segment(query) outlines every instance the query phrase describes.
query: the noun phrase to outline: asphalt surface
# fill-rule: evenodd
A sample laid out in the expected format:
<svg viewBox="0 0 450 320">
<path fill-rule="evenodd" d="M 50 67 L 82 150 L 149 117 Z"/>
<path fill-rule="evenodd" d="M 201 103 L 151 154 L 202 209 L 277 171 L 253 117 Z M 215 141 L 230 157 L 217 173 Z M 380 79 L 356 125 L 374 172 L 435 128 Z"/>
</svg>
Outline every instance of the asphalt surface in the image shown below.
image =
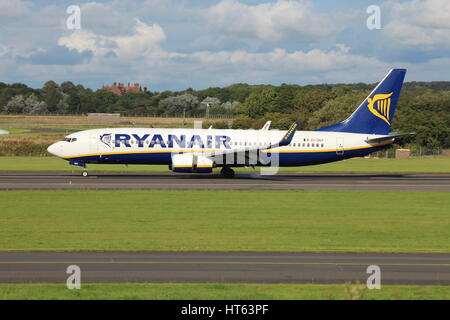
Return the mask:
<svg viewBox="0 0 450 320">
<path fill-rule="evenodd" d="M 87 177 L 83 177 L 78 173 L 0 173 L 0 190 L 69 189 L 102 189 L 106 190 L 123 189 L 203 190 L 350 190 L 426 191 L 450 192 L 450 175 L 444 174 L 439 175 L 393 174 L 282 174 L 268 176 L 264 176 L 256 174 L 238 174 L 235 178 L 227 179 L 215 174 L 177 174 L 173 173 L 123 174 L 92 174 Z"/>
<path fill-rule="evenodd" d="M 165 283 L 177 282 L 213 283 L 342 283 L 359 281 L 364 284 L 370 275 L 366 272 L 369 265 L 379 265 L 381 272 L 381 284 L 450 285 L 450 255 L 434 254 L 378 254 L 356 253 L 273 253 L 241 252 L 237 253 L 215 252 L 180 252 L 176 253 L 150 252 L 0 252 L 0 283 L 66 283 L 68 275 L 66 271 L 69 265 L 76 265 L 81 268 L 81 283 L 136 282 Z"/>
</svg>

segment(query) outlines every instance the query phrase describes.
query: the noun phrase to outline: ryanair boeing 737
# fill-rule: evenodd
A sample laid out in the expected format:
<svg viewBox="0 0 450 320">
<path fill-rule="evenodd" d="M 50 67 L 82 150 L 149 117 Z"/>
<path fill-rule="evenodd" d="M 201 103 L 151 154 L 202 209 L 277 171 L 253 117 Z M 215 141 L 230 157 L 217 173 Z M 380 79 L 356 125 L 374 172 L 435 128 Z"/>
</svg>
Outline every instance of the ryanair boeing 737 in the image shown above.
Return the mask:
<svg viewBox="0 0 450 320">
<path fill-rule="evenodd" d="M 345 120 L 339 123 L 312 131 L 297 131 L 298 122 L 293 123 L 287 131 L 268 130 L 269 123 L 260 130 L 186 129 L 128 128 L 112 128 L 88 130 L 74 133 L 51 145 L 47 150 L 54 155 L 68 161 L 72 165 L 84 167 L 83 176 L 89 175 L 86 169 L 87 164 L 167 164 L 170 170 L 177 172 L 206 173 L 212 172 L 214 167 L 220 167 L 222 176 L 234 177 L 233 167 L 252 166 L 270 167 L 299 166 L 313 165 L 337 161 L 354 157 L 361 157 L 388 147 L 401 135 L 390 131 L 398 99 L 405 75 L 406 69 L 392 69 L 353 113 Z"/>
</svg>

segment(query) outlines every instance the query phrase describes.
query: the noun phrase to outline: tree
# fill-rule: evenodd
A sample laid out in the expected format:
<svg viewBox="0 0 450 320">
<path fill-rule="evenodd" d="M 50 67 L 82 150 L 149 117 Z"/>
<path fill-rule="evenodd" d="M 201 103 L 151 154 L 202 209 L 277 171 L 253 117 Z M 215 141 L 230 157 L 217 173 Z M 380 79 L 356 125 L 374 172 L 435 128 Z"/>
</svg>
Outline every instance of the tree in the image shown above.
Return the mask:
<svg viewBox="0 0 450 320">
<path fill-rule="evenodd" d="M 34 93 L 33 92 L 25 101 L 25 106 L 23 110 L 23 113 L 32 115 L 43 114 L 47 112 L 47 106 L 45 102 L 44 101 L 40 101 Z"/>
<path fill-rule="evenodd" d="M 94 95 L 93 99 L 96 106 L 95 112 L 107 112 L 111 111 L 110 106 L 114 105 L 119 99 L 119 97 L 115 94 L 111 92 L 106 90 L 101 89 L 96 91 L 93 95 Z"/>
<path fill-rule="evenodd" d="M 252 118 L 257 118 L 262 116 L 268 112 L 275 112 L 277 109 L 279 96 L 275 88 L 271 87 L 252 93 L 245 101 L 236 111 L 245 115 Z"/>
<path fill-rule="evenodd" d="M 207 122 L 202 122 L 202 128 L 207 129 L 211 126 L 215 129 L 229 129 L 229 125 L 227 121 L 219 121 L 213 122 L 205 121 Z"/>
<path fill-rule="evenodd" d="M 60 88 L 63 93 L 69 94 L 75 90 L 76 90 L 76 88 L 74 84 L 70 81 L 66 81 L 62 83 L 61 82 Z"/>
<path fill-rule="evenodd" d="M 50 80 L 45 83 L 43 88 L 42 89 L 43 94 L 45 103 L 46 103 L 50 112 L 54 112 L 57 111 L 57 106 L 59 102 L 62 98 L 62 95 L 58 86 L 55 82 Z"/>
<path fill-rule="evenodd" d="M 202 100 L 202 101 L 200 104 L 201 109 L 207 109 L 207 107 L 219 107 L 221 103 L 220 99 L 219 99 L 215 97 L 211 97 L 209 96 Z"/>
<path fill-rule="evenodd" d="M 307 128 L 311 129 L 315 129 L 319 128 L 340 122 L 346 119 L 358 106 L 366 97 L 369 94 L 366 92 L 358 92 L 354 93 L 349 93 L 342 96 L 339 96 L 334 99 L 327 101 L 322 108 L 313 113 L 311 117 L 308 122 Z"/>
<path fill-rule="evenodd" d="M 3 109 L 4 113 L 11 114 L 19 114 L 23 113 L 23 111 L 26 105 L 25 104 L 25 100 L 23 96 L 21 95 L 16 95 L 10 99 L 6 105 Z"/>
<path fill-rule="evenodd" d="M 61 98 L 57 104 L 56 107 L 56 111 L 59 113 L 63 113 L 63 114 L 67 113 L 69 109 L 69 105 L 68 101 L 69 99 L 69 95 L 63 92 L 61 92 Z"/>
<path fill-rule="evenodd" d="M 67 102 L 68 106 L 68 112 L 71 113 L 79 113 L 80 111 L 80 106 L 81 102 L 80 95 L 78 91 L 79 90 L 73 90 L 72 92 L 68 94 Z"/>
<path fill-rule="evenodd" d="M 433 91 L 428 89 L 414 92 L 406 92 L 402 94 L 398 104 L 396 114 L 393 125 L 393 130 L 401 132 L 415 132 L 415 136 L 409 136 L 402 140 L 406 143 L 414 143 L 417 145 L 433 149 L 440 148 L 446 148 L 450 147 L 450 112 L 450 91 Z"/>
<path fill-rule="evenodd" d="M 193 115 L 197 109 L 199 102 L 197 97 L 190 94 L 184 94 L 180 95 L 166 98 L 160 101 L 159 106 L 163 113 L 167 115 L 180 115 L 184 113 L 188 115 Z"/>
<path fill-rule="evenodd" d="M 234 102 L 227 101 L 221 105 L 222 108 L 229 112 L 235 110 L 241 103 L 237 101 L 232 101 Z"/>
<path fill-rule="evenodd" d="M 323 107 L 324 103 L 329 100 L 335 97 L 333 93 L 329 91 L 322 90 L 308 89 L 298 90 L 292 101 L 293 108 L 296 110 L 301 111 L 305 113 L 310 113 L 314 112 Z"/>
<path fill-rule="evenodd" d="M 233 121 L 231 126 L 233 130 L 234 129 L 248 129 L 253 127 L 253 125 L 254 119 L 244 115 L 243 115 L 241 116 L 240 116 Z"/>
<path fill-rule="evenodd" d="M 290 126 L 295 120 L 291 114 L 271 113 L 267 113 L 265 116 L 253 122 L 253 128 L 258 129 L 262 128 L 264 124 L 268 121 L 272 121 L 271 125 L 271 129 L 277 129 L 284 130 L 289 128 Z"/>
</svg>

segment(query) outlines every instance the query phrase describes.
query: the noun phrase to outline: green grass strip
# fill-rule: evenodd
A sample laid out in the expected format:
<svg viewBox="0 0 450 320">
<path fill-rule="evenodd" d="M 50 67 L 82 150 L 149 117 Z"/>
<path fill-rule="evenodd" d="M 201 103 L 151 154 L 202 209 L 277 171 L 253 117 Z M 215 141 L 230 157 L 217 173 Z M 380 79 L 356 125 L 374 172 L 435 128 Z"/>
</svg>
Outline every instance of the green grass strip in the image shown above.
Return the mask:
<svg viewBox="0 0 450 320">
<path fill-rule="evenodd" d="M 327 173 L 331 172 L 346 173 L 450 173 L 450 157 L 423 157 L 419 158 L 399 159 L 373 159 L 358 158 L 332 163 L 319 165 L 299 167 L 285 167 L 279 168 L 280 172 L 319 172 Z M 67 161 L 54 157 L 0 157 L 0 171 L 38 171 L 49 172 L 53 171 L 78 172 L 82 170 L 82 168 L 69 165 Z M 94 172 L 169 172 L 168 166 L 164 165 L 130 165 L 127 167 L 124 165 L 88 165 L 89 171 Z M 254 170 L 250 168 L 244 168 L 242 169 L 235 169 L 239 172 L 259 172 L 258 168 Z"/>
<path fill-rule="evenodd" d="M 398 252 L 450 252 L 449 240 L 450 220 L 450 198 L 447 193 L 433 192 L 345 191 L 212 191 L 124 190 L 104 191 L 82 190 L 53 190 L 49 191 L 0 191 L 0 250 L 139 250 L 162 251 L 295 251 Z"/>
<path fill-rule="evenodd" d="M 38 300 L 42 299 L 61 300 L 121 299 L 190 300 L 248 299 L 253 300 L 289 300 L 293 299 L 304 300 L 340 299 L 351 300 L 376 300 L 380 299 L 387 300 L 418 300 L 441 299 L 446 300 L 450 299 L 450 286 L 411 286 L 389 285 L 383 286 L 378 290 L 368 290 L 364 285 L 358 284 L 317 285 L 303 284 L 82 284 L 80 290 L 69 290 L 64 284 L 0 284 L 0 299 L 29 299 Z"/>
</svg>

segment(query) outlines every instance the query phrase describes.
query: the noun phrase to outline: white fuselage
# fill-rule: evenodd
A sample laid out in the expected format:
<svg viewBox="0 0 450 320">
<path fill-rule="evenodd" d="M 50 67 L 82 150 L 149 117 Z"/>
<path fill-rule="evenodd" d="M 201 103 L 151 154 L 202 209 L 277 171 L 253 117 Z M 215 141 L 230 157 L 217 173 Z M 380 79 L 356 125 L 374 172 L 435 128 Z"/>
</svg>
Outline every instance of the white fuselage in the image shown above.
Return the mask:
<svg viewBox="0 0 450 320">
<path fill-rule="evenodd" d="M 79 161 L 85 163 L 159 164 L 171 164 L 171 154 L 192 152 L 199 153 L 212 153 L 223 151 L 265 148 L 269 145 L 275 145 L 283 136 L 286 131 L 274 130 L 243 130 L 221 129 L 168 129 L 146 128 L 108 128 L 88 130 L 74 133 L 66 137 L 64 141 L 58 142 L 49 147 L 48 151 L 59 157 L 72 161 Z M 356 156 L 363 156 L 379 149 L 393 142 L 391 141 L 380 144 L 367 143 L 366 140 L 380 137 L 378 135 L 317 131 L 297 131 L 289 145 L 262 151 L 279 155 L 279 166 L 309 165 L 335 161 Z"/>
</svg>

